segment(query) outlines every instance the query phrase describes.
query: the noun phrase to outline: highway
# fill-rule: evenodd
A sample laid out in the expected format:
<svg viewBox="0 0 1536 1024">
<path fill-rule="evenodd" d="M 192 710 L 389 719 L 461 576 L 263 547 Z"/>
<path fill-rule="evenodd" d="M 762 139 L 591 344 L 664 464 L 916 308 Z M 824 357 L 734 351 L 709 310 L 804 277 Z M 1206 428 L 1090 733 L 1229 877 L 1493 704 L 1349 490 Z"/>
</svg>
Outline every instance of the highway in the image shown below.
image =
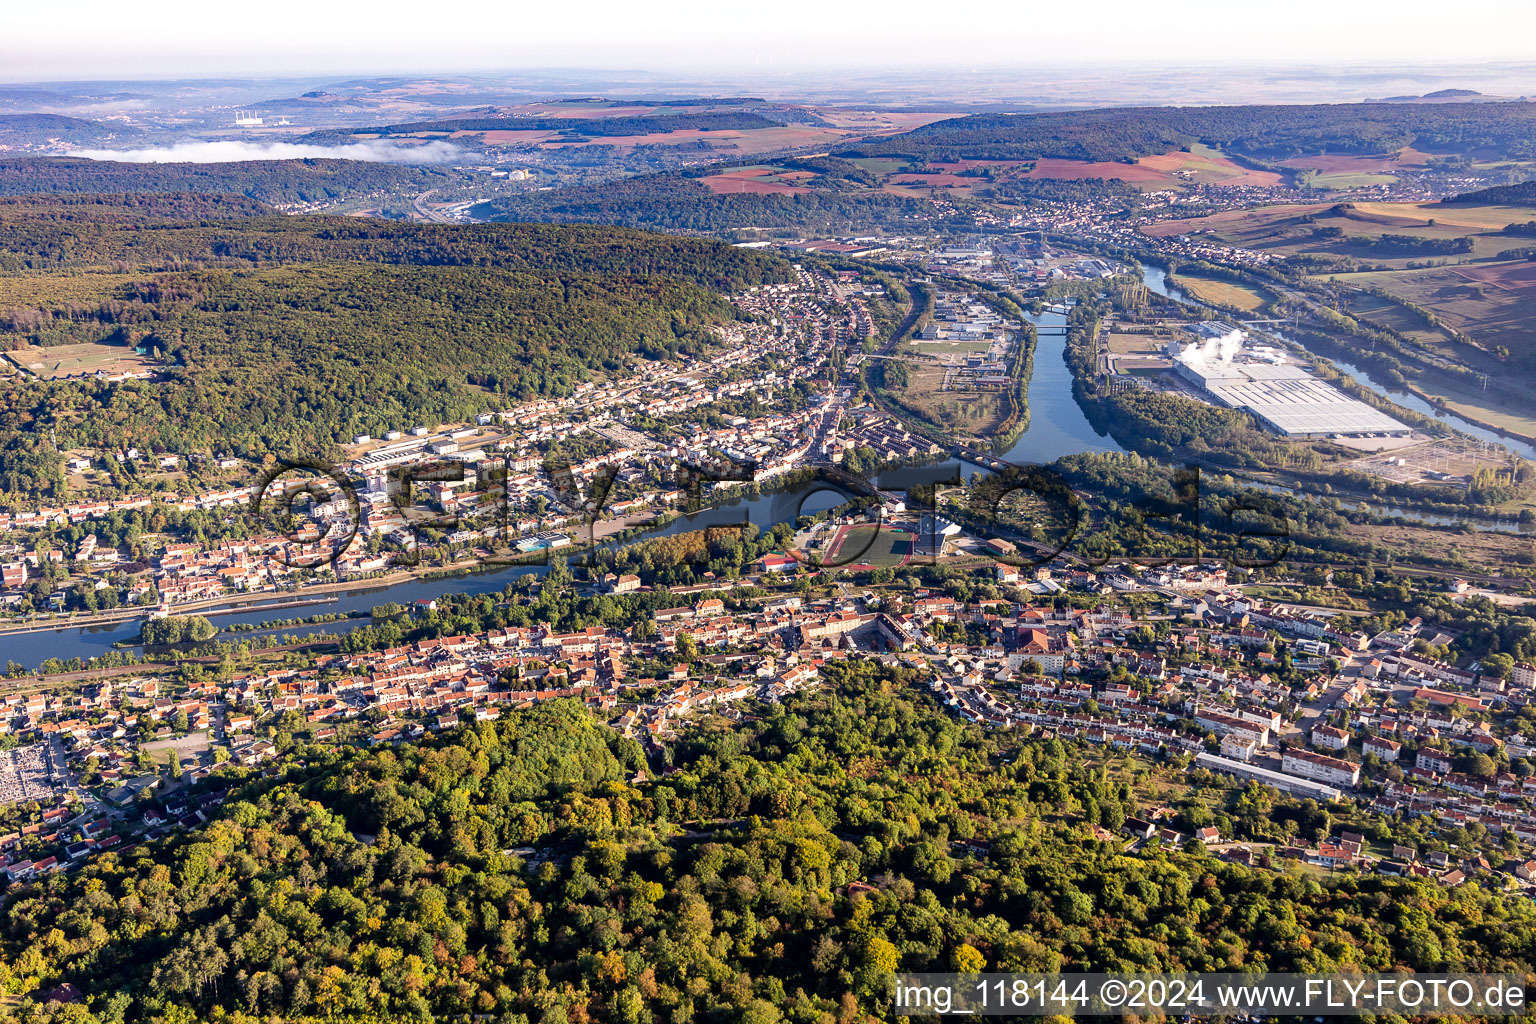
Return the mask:
<svg viewBox="0 0 1536 1024">
<path fill-rule="evenodd" d="M 451 223 L 453 219 L 441 212 L 431 209 L 427 204 L 430 197 L 436 193 L 437 189 L 431 189 L 421 193 L 414 198 L 412 205 L 415 213 L 425 221 L 436 223 Z"/>
</svg>

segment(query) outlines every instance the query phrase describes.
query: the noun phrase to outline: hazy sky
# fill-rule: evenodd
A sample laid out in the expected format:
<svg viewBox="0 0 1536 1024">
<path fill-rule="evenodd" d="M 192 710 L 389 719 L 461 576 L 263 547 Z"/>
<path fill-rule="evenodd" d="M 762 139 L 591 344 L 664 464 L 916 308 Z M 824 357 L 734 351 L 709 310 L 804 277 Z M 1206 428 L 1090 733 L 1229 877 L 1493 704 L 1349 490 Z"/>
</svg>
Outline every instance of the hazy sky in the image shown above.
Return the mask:
<svg viewBox="0 0 1536 1024">
<path fill-rule="evenodd" d="M 1260 4 L 1239 0 L 1094 0 L 1088 3 L 973 0 L 961 3 L 858 0 L 789 4 L 783 14 L 763 0 L 652 0 L 515 3 L 502 0 L 465 0 L 443 4 L 383 0 L 367 3 L 283 0 L 246 4 L 160 0 L 130 5 L 119 0 L 67 0 L 11 4 L 0 39 L 0 80 L 461 71 L 543 67 L 622 68 L 668 71 L 729 68 L 739 72 L 847 67 L 982 66 L 1120 62 L 1134 63 L 1323 61 L 1334 62 L 1530 60 L 1536 51 L 1536 0 L 1471 0 L 1453 5 L 1415 0 L 1305 0 Z"/>
</svg>

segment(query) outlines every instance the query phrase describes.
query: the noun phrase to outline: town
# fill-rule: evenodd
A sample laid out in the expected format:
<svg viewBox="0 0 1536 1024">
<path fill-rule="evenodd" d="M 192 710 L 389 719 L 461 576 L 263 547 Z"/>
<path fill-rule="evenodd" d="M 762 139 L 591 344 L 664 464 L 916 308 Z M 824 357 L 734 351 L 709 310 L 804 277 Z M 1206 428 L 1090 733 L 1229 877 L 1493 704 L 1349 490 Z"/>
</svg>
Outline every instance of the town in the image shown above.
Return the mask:
<svg viewBox="0 0 1536 1024">
<path fill-rule="evenodd" d="M 1536 690 L 1536 667 L 1518 662 L 1508 672 L 1455 666 L 1448 637 L 1416 619 L 1366 633 L 1355 616 L 1250 596 L 1283 576 L 1202 563 L 1157 566 L 1124 559 L 1093 568 L 1068 555 L 1026 562 L 1027 545 L 945 517 L 965 518 L 959 489 L 936 494 L 937 510 L 860 479 L 856 471 L 933 464 L 956 449 L 862 394 L 857 374 L 898 326 L 884 274 L 804 264 L 790 283 L 756 287 L 732 298 L 742 317 L 721 332 L 716 353 L 687 367 L 660 364 L 458 425 L 404 426 L 379 438 L 357 435 L 333 462 L 271 466 L 251 484 L 238 458 L 199 468 L 222 486 L 194 493 L 159 489 L 3 514 L 4 602 L 18 630 L 139 619 L 184 623 L 239 607 L 284 609 L 350 585 L 386 588 L 369 626 L 275 657 L 256 646 L 153 668 L 154 655 L 82 682 L 41 679 L 0 695 L 0 797 L 7 805 L 0 865 L 14 884 L 206 822 L 225 794 L 230 769 L 279 773 L 296 743 L 381 745 L 419 739 L 551 700 L 578 700 L 664 765 L 668 750 L 702 715 L 729 715 L 821 685 L 829 661 L 867 658 L 911 670 L 951 713 L 978 726 L 1127 752 L 1232 788 L 1257 783 L 1299 799 L 1350 803 L 1386 822 L 1423 818 L 1463 841 L 1385 849 L 1348 832 L 1277 847 L 1213 833 L 1188 836 L 1155 821 L 1127 821 L 1125 842 L 1200 840 L 1235 860 L 1432 876 L 1448 886 L 1479 873 L 1536 891 L 1536 719 L 1523 714 Z M 965 291 L 937 289 L 933 312 L 909 344 L 940 370 L 933 389 L 977 396 L 1010 385 L 1024 329 Z M 1045 244 L 999 252 L 983 247 L 911 250 L 909 284 L 1019 287 L 1114 280 L 1126 266 Z M 843 467 L 833 505 L 756 537 L 757 527 L 710 527 L 690 570 L 630 562 L 634 552 L 671 539 L 658 530 L 732 498 Z M 461 598 L 387 603 L 391 581 L 490 563 L 548 569 L 478 598 L 513 625 L 456 634 L 436 626 Z M 72 452 L 70 467 L 88 485 L 105 459 L 173 480 L 197 455 L 132 450 Z M 258 525 L 201 542 L 131 526 L 172 512 Z M 563 587 L 609 613 L 573 632 L 552 626 L 546 596 Z M 1227 324 L 1191 323 L 1189 352 L 1233 332 Z M 433 635 L 386 643 L 380 628 Z M 709 553 L 733 542 L 736 561 Z M 201 642 L 216 629 L 176 633 Z"/>
<path fill-rule="evenodd" d="M 0 697 L 7 750 L 0 784 L 13 830 L 0 838 L 0 864 L 14 883 L 204 822 L 222 797 L 224 765 L 277 772 L 293 742 L 383 744 L 405 741 L 550 700 L 575 699 L 659 756 L 699 714 L 728 714 L 820 685 L 822 666 L 835 659 L 870 658 L 916 670 L 952 713 L 981 726 L 1126 751 L 1322 802 L 1352 801 L 1387 820 L 1428 817 L 1438 829 L 1488 837 L 1481 849 L 1395 849 L 1386 856 L 1345 835 L 1273 850 L 1225 837 L 1172 835 L 1156 822 L 1127 822 L 1134 839 L 1223 841 L 1223 855 L 1278 864 L 1286 857 L 1331 868 L 1429 875 L 1450 886 L 1474 874 L 1507 876 L 1510 884 L 1535 887 L 1536 791 L 1530 717 L 1516 716 L 1536 691 L 1536 666 L 1518 663 L 1507 677 L 1457 669 L 1433 655 L 1452 640 L 1415 620 L 1371 636 L 1344 617 L 1253 600 L 1228 570 L 1212 564 L 1160 570 L 1123 562 L 1095 572 L 1061 566 L 1017 567 L 1007 541 L 977 543 L 956 531 L 925 561 L 910 550 L 887 563 L 818 571 L 801 557 L 765 552 L 734 577 L 663 588 L 632 572 L 593 577 L 592 598 L 630 609 L 634 624 L 561 632 L 539 623 L 436 637 L 376 650 L 317 654 L 309 665 L 119 674 L 95 682 L 38 687 Z M 834 529 L 890 529 L 906 538 L 905 509 L 882 504 L 825 520 Z M 965 600 L 925 578 L 949 565 L 988 570 Z M 533 613 L 548 582 L 529 580 L 498 597 L 498 605 Z M 407 621 L 435 619 L 436 601 L 403 611 Z"/>
</svg>

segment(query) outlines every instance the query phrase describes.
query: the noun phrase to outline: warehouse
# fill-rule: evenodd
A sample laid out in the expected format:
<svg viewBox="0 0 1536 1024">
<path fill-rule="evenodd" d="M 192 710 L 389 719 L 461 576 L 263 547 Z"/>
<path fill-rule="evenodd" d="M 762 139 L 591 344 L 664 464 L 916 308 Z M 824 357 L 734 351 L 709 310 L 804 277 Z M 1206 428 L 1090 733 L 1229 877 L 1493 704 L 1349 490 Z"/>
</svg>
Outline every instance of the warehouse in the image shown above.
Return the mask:
<svg viewBox="0 0 1536 1024">
<path fill-rule="evenodd" d="M 1409 427 L 1313 375 L 1301 366 L 1263 362 L 1238 362 L 1228 359 L 1175 359 L 1174 371 L 1206 393 L 1216 403 L 1252 413 L 1267 429 L 1284 436 L 1298 438 L 1370 435 L 1405 436 L 1412 432 Z"/>
</svg>

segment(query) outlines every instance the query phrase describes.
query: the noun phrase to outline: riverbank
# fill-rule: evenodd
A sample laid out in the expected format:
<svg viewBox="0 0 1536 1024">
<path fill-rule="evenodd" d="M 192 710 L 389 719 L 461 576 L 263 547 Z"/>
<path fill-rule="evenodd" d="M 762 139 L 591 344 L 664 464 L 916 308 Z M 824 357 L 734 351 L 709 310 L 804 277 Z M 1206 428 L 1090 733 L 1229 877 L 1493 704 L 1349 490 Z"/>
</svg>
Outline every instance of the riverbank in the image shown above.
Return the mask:
<svg viewBox="0 0 1536 1024">
<path fill-rule="evenodd" d="M 1452 413 L 1443 399 L 1423 391 L 1411 383 L 1405 388 L 1406 392 L 1438 409 L 1443 408 L 1450 414 L 1454 415 L 1467 422 L 1493 432 L 1505 438 L 1536 446 L 1536 435 L 1523 433 L 1478 418 L 1469 414 L 1462 408 L 1458 408 Z"/>
<path fill-rule="evenodd" d="M 222 596 L 175 604 L 170 613 L 178 615 L 199 615 L 214 618 L 253 612 L 277 611 L 326 603 L 340 595 L 387 588 L 444 577 L 455 577 L 479 571 L 500 571 L 521 566 L 531 570 L 543 568 L 550 553 L 542 550 L 511 556 L 463 559 L 439 566 L 395 570 L 365 577 L 306 585 L 294 590 L 278 590 Z M 0 623 L 0 636 L 117 626 L 149 617 L 151 607 L 131 607 L 96 613 L 59 615 L 17 623 Z M 591 533 L 592 545 L 561 549 L 562 555 L 579 553 L 602 541 L 627 538 L 633 532 L 665 527 L 676 517 L 647 513 L 594 522 Z"/>
<path fill-rule="evenodd" d="M 434 575 L 454 575 L 458 571 L 470 571 L 480 561 L 465 561 L 425 571 L 403 570 L 378 576 L 310 585 L 295 591 L 266 591 L 185 602 L 172 606 L 171 614 L 217 617 L 255 611 L 276 611 L 323 603 L 339 594 L 386 587 L 417 580 L 429 579 Z M 112 626 L 147 618 L 152 609 L 145 606 L 87 615 L 65 615 L 21 623 L 0 625 L 0 636 Z"/>
<path fill-rule="evenodd" d="M 1384 385 L 1375 380 L 1360 364 L 1368 354 L 1346 346 L 1331 336 L 1310 329 L 1298 328 L 1294 332 L 1303 337 L 1289 337 L 1285 331 L 1266 326 L 1257 333 L 1272 336 L 1309 354 L 1329 361 L 1348 379 L 1396 407 L 1434 421 L 1439 427 L 1452 429 L 1504 447 L 1523 458 L 1536 461 L 1536 437 L 1469 415 L 1460 408 L 1452 409 L 1440 398 L 1424 391 L 1412 383 Z M 1143 279 L 1149 289 L 1174 301 L 1215 310 L 1229 316 L 1237 315 L 1227 308 L 1211 304 L 1184 293 L 1171 283 L 1165 267 L 1143 255 Z M 1414 362 L 1423 373 L 1438 373 L 1437 369 L 1422 362 Z"/>
<path fill-rule="evenodd" d="M 281 610 L 311 605 L 338 616 L 328 630 L 335 634 L 368 622 L 372 607 L 391 602 L 405 605 L 455 594 L 496 592 L 525 574 L 544 574 L 551 558 L 574 559 L 592 551 L 650 537 L 714 527 L 742 527 L 748 520 L 762 529 L 846 500 L 836 488 L 815 480 L 813 467 L 772 480 L 771 486 L 739 488 L 712 505 L 687 513 L 670 510 L 595 522 L 590 533 L 583 529 L 576 545 L 514 556 L 462 559 L 445 566 L 405 568 L 365 578 L 312 585 L 301 590 L 230 596 L 174 606 L 173 614 L 200 614 L 214 619 L 228 639 L 254 640 L 291 631 L 297 627 L 268 625 Z M 50 659 L 65 661 L 138 650 L 139 624 L 147 609 L 125 609 L 109 617 L 97 616 L 89 620 L 61 616 L 28 624 L 26 631 L 16 630 L 5 644 L 5 657 L 32 669 Z"/>
</svg>

